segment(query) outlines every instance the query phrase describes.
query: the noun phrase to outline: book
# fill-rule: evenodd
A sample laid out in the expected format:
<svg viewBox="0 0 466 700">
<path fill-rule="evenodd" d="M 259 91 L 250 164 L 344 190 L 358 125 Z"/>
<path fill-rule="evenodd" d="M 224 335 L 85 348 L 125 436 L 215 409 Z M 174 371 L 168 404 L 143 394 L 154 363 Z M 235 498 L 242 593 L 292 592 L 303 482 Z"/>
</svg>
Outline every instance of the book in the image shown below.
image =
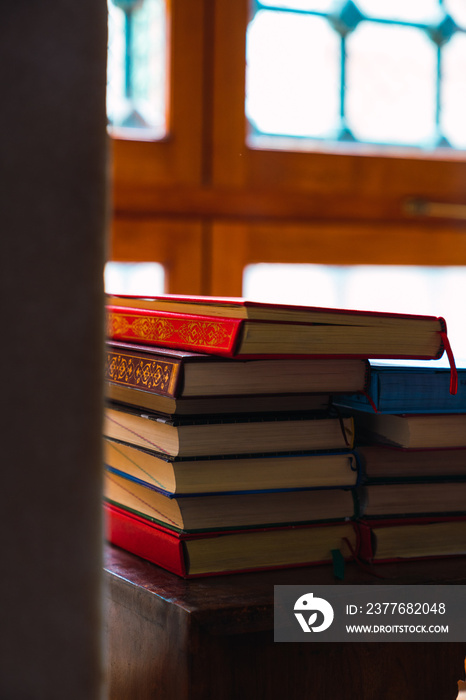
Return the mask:
<svg viewBox="0 0 466 700">
<path fill-rule="evenodd" d="M 107 295 L 107 304 L 112 305 L 190 315 L 200 315 L 227 318 L 303 323 L 339 323 L 345 325 L 360 325 L 366 323 L 375 326 L 386 323 L 396 326 L 401 324 L 425 320 L 429 323 L 433 319 L 440 320 L 431 316 L 329 308 L 288 304 L 270 303 L 250 300 L 240 297 L 228 297 L 169 295 L 142 296 L 138 295 Z"/>
<path fill-rule="evenodd" d="M 366 518 L 421 515 L 441 515 L 450 514 L 466 515 L 466 481 L 457 481 L 455 482 L 418 483 L 402 483 L 368 484 L 363 486 L 358 495 L 360 513 Z"/>
<path fill-rule="evenodd" d="M 358 436 L 358 440 L 363 444 L 372 443 L 385 443 L 405 448 L 416 449 L 466 448 L 466 414 L 406 414 L 402 415 L 382 414 L 372 414 L 362 411 L 350 410 L 355 422 L 355 430 Z"/>
<path fill-rule="evenodd" d="M 189 418 L 185 417 L 168 417 L 154 413 L 146 413 L 113 404 L 105 409 L 104 430 L 105 436 L 141 447 L 174 456 L 207 456 L 236 454 L 290 452 L 345 449 L 353 447 L 354 433 L 352 418 L 329 417 L 327 413 L 317 413 L 253 414 Z"/>
<path fill-rule="evenodd" d="M 113 339 L 197 351 L 230 357 L 298 356 L 305 357 L 327 357 L 420 358 L 431 359 L 441 357 L 445 348 L 451 356 L 444 319 L 431 316 L 427 316 L 269 304 L 236 299 L 218 299 L 214 298 L 109 296 L 107 300 L 108 337 Z"/>
<path fill-rule="evenodd" d="M 332 392 L 364 390 L 368 362 L 360 359 L 306 359 L 231 360 L 210 355 L 169 349 L 161 347 L 137 346 L 121 343 L 107 343 L 105 372 L 107 397 L 111 400 L 163 413 L 186 414 L 295 410 L 322 410 L 328 407 Z"/>
<path fill-rule="evenodd" d="M 333 552 L 337 551 L 349 560 L 356 549 L 357 541 L 355 530 L 351 523 L 334 523 L 222 532 L 196 533 L 175 532 L 147 519 L 110 504 L 105 504 L 107 528 L 107 537 L 111 543 L 135 554 L 185 578 L 268 569 L 296 567 L 331 562 Z"/>
<path fill-rule="evenodd" d="M 172 529 L 185 531 L 214 530 L 274 525 L 292 524 L 328 520 L 342 520 L 352 518 L 357 512 L 351 489 L 299 489 L 250 493 L 246 492 L 230 494 L 192 494 L 179 496 L 164 492 L 147 482 L 143 483 L 127 475 L 106 469 L 104 476 L 104 494 L 106 501 L 152 519 Z"/>
<path fill-rule="evenodd" d="M 358 556 L 363 560 L 375 563 L 389 562 L 394 560 L 462 555 L 466 554 L 466 517 L 434 518 L 430 517 L 392 520 L 364 520 L 358 521 L 357 526 L 359 533 L 359 543 Z"/>
<path fill-rule="evenodd" d="M 353 487 L 358 483 L 360 470 L 355 454 L 350 451 L 334 453 L 302 453 L 255 455 L 244 455 L 214 458 L 175 458 L 106 438 L 104 442 L 104 461 L 106 466 L 116 471 L 123 472 L 137 479 L 148 482 L 162 490 L 176 494 L 252 491 L 300 488 L 342 487 Z"/>
<path fill-rule="evenodd" d="M 330 407 L 332 402 L 331 395 L 323 394 L 291 394 L 247 396 L 218 396 L 175 398 L 164 396 L 138 389 L 108 382 L 106 386 L 106 397 L 110 402 L 135 407 L 168 416 L 198 416 L 203 415 L 245 413 L 277 413 L 299 411 L 327 411 Z"/>
<path fill-rule="evenodd" d="M 365 478 L 372 482 L 378 482 L 415 480 L 420 481 L 446 479 L 452 480 L 460 478 L 466 478 L 466 449 L 446 449 L 428 450 L 424 449 L 412 450 L 383 445 L 358 446 L 356 452 L 359 457 Z"/>
<path fill-rule="evenodd" d="M 369 376 L 367 389 L 362 392 L 336 396 L 333 403 L 346 408 L 355 408 L 362 411 L 399 414 L 414 413 L 466 413 L 466 368 L 457 368 L 458 380 L 458 391 L 454 396 L 450 392 L 450 370 L 446 368 L 441 368 L 429 366 L 402 366 L 375 364 L 370 363 Z"/>
</svg>

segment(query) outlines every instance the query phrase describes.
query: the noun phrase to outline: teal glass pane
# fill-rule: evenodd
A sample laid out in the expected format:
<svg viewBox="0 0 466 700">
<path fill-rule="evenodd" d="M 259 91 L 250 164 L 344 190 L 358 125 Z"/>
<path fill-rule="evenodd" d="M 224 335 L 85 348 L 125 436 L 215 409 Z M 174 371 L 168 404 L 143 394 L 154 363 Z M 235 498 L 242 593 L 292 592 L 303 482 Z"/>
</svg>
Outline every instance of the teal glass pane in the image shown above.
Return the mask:
<svg viewBox="0 0 466 700">
<path fill-rule="evenodd" d="M 151 137 L 162 137 L 166 132 L 166 75 L 167 71 L 166 52 L 166 21 L 164 0 L 108 0 L 108 28 L 107 111 L 110 127 L 142 130 L 149 132 Z"/>
<path fill-rule="evenodd" d="M 407 22 L 425 23 L 429 23 L 436 20 L 440 14 L 440 5 L 439 0 L 357 0 L 357 4 L 361 12 L 369 16 L 374 17 Z"/>
<path fill-rule="evenodd" d="M 435 117 L 436 111 L 436 48 L 425 32 L 409 27 L 362 22 L 348 38 L 347 47 L 346 114 L 348 125 L 356 139 L 373 143 L 411 145 L 432 145 L 436 131 Z"/>
<path fill-rule="evenodd" d="M 466 29 L 466 4 L 465 0 L 444 0 L 443 4 L 445 11 L 449 13 L 457 25 L 463 29 Z"/>
<path fill-rule="evenodd" d="M 281 8 L 319 12 L 327 12 L 331 10 L 335 4 L 333 0 L 263 0 L 263 4 L 270 7 Z"/>
<path fill-rule="evenodd" d="M 442 48 L 442 62 L 441 119 L 442 132 L 454 148 L 466 149 L 466 34 L 457 34 Z"/>
<path fill-rule="evenodd" d="M 319 17 L 263 10 L 257 13 L 249 26 L 247 36 L 246 114 L 256 132 L 271 134 L 314 137 L 333 137 L 339 122 L 339 90 L 340 40 L 327 21 Z"/>
</svg>

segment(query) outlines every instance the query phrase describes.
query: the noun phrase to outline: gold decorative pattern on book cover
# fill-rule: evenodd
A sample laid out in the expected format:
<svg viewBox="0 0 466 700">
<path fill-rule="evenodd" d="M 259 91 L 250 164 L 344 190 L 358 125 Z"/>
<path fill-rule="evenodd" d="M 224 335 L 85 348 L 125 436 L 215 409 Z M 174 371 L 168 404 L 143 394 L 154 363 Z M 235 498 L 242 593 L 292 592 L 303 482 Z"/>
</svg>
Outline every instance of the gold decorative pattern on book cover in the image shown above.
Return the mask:
<svg viewBox="0 0 466 700">
<path fill-rule="evenodd" d="M 129 340 L 137 339 L 141 342 L 160 343 L 168 342 L 172 344 L 182 346 L 189 345 L 200 349 L 207 348 L 222 350 L 229 350 L 233 341 L 236 324 L 223 321 L 219 322 L 207 320 L 187 319 L 168 319 L 161 317 L 151 317 L 138 314 L 122 313 L 111 310 L 108 314 L 108 337 Z"/>
<path fill-rule="evenodd" d="M 106 379 L 118 384 L 142 389 L 148 391 L 156 390 L 160 394 L 173 396 L 175 387 L 179 372 L 179 363 L 152 359 L 141 356 L 137 356 L 108 351 L 105 371 Z"/>
</svg>

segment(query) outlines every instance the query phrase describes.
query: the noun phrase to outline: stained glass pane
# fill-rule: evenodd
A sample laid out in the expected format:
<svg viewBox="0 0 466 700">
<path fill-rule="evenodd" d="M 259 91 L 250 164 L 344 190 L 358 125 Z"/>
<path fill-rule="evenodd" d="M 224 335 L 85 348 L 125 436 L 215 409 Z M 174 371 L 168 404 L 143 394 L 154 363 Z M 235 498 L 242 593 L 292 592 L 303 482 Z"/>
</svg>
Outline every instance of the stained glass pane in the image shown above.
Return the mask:
<svg viewBox="0 0 466 700">
<path fill-rule="evenodd" d="M 107 111 L 110 126 L 149 131 L 152 137 L 162 137 L 166 132 L 166 49 L 165 0 L 108 0 L 109 17 L 108 22 L 109 31 L 108 48 Z"/>
<path fill-rule="evenodd" d="M 438 0 L 398 0 L 358 0 L 357 5 L 364 14 L 374 17 L 411 22 L 424 22 L 429 23 L 440 15 L 440 8 Z"/>
<path fill-rule="evenodd" d="M 466 28 L 466 4 L 465 0 L 444 0 L 444 3 L 443 3 L 445 11 L 449 13 L 452 17 L 456 24 L 463 28 Z"/>
<path fill-rule="evenodd" d="M 281 8 L 288 8 L 297 10 L 301 10 L 323 12 L 327 12 L 331 10 L 334 5 L 334 0 L 262 0 L 261 4 L 272 7 Z"/>
<path fill-rule="evenodd" d="M 251 122 L 258 131 L 269 134 L 282 134 L 319 137 L 331 136 L 338 124 L 339 108 L 339 39 L 326 20 L 316 17 L 269 11 L 259 11 L 249 26 L 247 38 L 247 78 L 246 113 Z"/>
<path fill-rule="evenodd" d="M 423 31 L 414 28 L 392 25 L 382 25 L 363 21 L 350 36 L 347 43 L 347 57 L 346 112 L 348 125 L 357 139 L 372 142 L 422 145 L 433 141 L 435 133 L 436 83 L 436 48 Z"/>
<path fill-rule="evenodd" d="M 443 49 L 442 66 L 442 105 L 441 120 L 443 132 L 452 145 L 457 148 L 466 148 L 466 34 L 456 34 Z"/>
</svg>

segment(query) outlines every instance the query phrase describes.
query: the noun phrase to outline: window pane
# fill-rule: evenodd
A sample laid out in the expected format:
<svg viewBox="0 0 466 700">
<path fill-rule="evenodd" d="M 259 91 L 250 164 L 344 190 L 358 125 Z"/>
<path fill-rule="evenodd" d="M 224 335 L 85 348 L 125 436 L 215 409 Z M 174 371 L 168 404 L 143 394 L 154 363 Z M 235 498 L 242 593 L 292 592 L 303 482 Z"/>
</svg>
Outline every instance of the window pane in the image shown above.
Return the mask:
<svg viewBox="0 0 466 700">
<path fill-rule="evenodd" d="M 338 110 L 339 40 L 326 21 L 318 17 L 297 15 L 277 12 L 260 11 L 249 27 L 247 41 L 247 82 L 246 113 L 259 132 L 317 137 L 331 135 L 338 122 Z"/>
<path fill-rule="evenodd" d="M 357 0 L 357 4 L 362 12 L 367 15 L 374 17 L 412 22 L 430 22 L 439 16 L 440 12 L 439 4 L 438 0 Z"/>
<path fill-rule="evenodd" d="M 288 8 L 298 10 L 302 10 L 322 12 L 330 11 L 334 5 L 334 0 L 263 0 L 263 4 L 267 6 L 279 8 Z"/>
<path fill-rule="evenodd" d="M 347 47 L 347 85 L 346 108 L 348 125 L 357 139 L 372 142 L 422 145 L 434 139 L 435 133 L 436 79 L 436 46 L 430 41 L 425 33 L 414 28 L 362 22 L 348 39 Z"/>
<path fill-rule="evenodd" d="M 112 294 L 123 294 L 152 295 L 163 294 L 165 286 L 165 271 L 163 265 L 156 263 L 131 263 L 109 262 L 105 265 L 104 279 L 106 292 Z"/>
<path fill-rule="evenodd" d="M 329 307 L 421 314 L 429 314 L 446 318 L 449 338 L 458 365 L 466 367 L 466 310 L 463 302 L 466 297 L 466 267 L 368 266 L 335 266 L 304 264 L 264 264 L 249 265 L 245 270 L 243 278 L 243 295 L 248 298 L 261 301 L 310 305 Z M 449 364 L 445 356 L 437 363 L 444 366 Z"/>
<path fill-rule="evenodd" d="M 456 34 L 443 49 L 442 68 L 443 79 L 442 84 L 442 103 L 441 120 L 443 133 L 453 146 L 457 148 L 466 148 L 466 34 Z"/>
<path fill-rule="evenodd" d="M 152 138 L 160 138 L 166 133 L 166 43 L 165 4 L 164 0 L 108 0 L 108 24 L 109 32 L 108 47 L 107 110 L 109 123 L 112 127 L 146 131 Z"/>
<path fill-rule="evenodd" d="M 443 3 L 445 11 L 450 14 L 457 25 L 463 28 L 466 28 L 466 4 L 465 0 L 444 0 L 444 3 Z"/>
</svg>

